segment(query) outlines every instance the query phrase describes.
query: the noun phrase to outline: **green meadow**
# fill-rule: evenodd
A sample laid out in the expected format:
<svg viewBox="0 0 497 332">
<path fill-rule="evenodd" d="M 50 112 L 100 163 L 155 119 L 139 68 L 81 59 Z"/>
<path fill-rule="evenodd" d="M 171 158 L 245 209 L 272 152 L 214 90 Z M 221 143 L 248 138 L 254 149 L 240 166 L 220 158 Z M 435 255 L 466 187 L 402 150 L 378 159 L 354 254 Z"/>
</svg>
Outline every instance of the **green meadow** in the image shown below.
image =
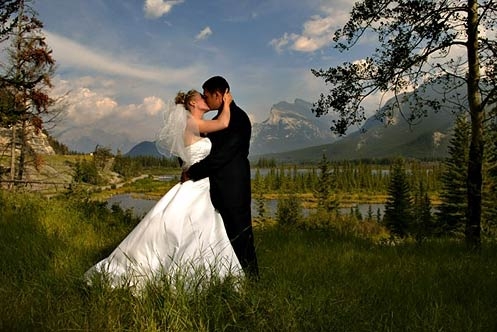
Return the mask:
<svg viewBox="0 0 497 332">
<path fill-rule="evenodd" d="M 83 272 L 111 251 L 138 221 L 128 212 L 116 207 L 108 209 L 106 205 L 75 194 L 47 198 L 31 193 L 0 191 L 0 331 L 7 331 L 493 331 L 497 330 L 497 243 L 485 242 L 479 252 L 468 252 L 463 242 L 452 239 L 429 240 L 424 242 L 378 243 L 350 228 L 308 229 L 278 226 L 273 224 L 258 224 L 255 230 L 256 244 L 262 278 L 257 282 L 244 281 L 240 287 L 234 287 L 233 280 L 212 280 L 207 287 L 197 289 L 171 288 L 167 278 L 137 294 L 128 289 L 111 289 L 101 282 L 88 287 L 82 280 Z"/>
</svg>

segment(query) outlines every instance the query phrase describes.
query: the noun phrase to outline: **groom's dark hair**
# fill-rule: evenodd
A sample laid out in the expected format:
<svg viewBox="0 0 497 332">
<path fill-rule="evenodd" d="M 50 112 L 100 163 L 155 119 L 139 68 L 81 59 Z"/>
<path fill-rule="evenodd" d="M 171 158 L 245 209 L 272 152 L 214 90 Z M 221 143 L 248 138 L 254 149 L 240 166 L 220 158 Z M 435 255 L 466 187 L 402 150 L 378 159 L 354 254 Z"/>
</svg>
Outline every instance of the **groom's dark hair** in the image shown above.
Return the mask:
<svg viewBox="0 0 497 332">
<path fill-rule="evenodd" d="M 223 77 L 219 76 L 213 76 L 204 82 L 202 86 L 203 89 L 211 93 L 213 93 L 217 91 L 223 94 L 228 90 L 229 92 L 230 88 L 228 82 Z"/>
</svg>

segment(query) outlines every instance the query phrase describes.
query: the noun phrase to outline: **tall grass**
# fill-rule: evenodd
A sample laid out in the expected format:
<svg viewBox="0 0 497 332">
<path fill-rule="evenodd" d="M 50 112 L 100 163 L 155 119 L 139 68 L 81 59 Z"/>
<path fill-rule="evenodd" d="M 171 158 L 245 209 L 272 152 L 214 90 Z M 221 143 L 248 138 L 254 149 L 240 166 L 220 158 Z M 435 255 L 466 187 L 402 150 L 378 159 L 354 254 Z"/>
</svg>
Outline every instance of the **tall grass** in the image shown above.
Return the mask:
<svg viewBox="0 0 497 332">
<path fill-rule="evenodd" d="M 5 331 L 492 331 L 497 329 L 497 245 L 488 242 L 479 253 L 467 252 L 463 244 L 450 240 L 429 241 L 422 245 L 404 244 L 393 246 L 380 245 L 333 230 L 302 230 L 269 226 L 256 229 L 255 235 L 261 273 L 261 281 L 244 283 L 241 288 L 234 287 L 231 280 L 212 280 L 209 286 L 192 291 L 180 287 L 172 288 L 166 280 L 150 286 L 139 296 L 126 289 L 111 289 L 103 283 L 88 287 L 82 280 L 83 273 L 98 260 L 108 254 L 137 222 L 128 214 L 118 209 L 109 210 L 102 204 L 68 197 L 47 199 L 31 194 L 1 192 L 0 200 L 0 330 Z"/>
</svg>

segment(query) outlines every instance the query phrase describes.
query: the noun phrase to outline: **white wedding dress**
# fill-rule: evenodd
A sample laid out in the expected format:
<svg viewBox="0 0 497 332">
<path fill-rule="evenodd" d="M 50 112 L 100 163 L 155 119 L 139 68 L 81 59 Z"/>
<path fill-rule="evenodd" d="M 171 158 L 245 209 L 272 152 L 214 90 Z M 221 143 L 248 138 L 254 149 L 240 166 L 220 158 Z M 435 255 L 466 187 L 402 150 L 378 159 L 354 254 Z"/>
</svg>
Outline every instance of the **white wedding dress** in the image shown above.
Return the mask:
<svg viewBox="0 0 497 332">
<path fill-rule="evenodd" d="M 85 273 L 85 277 L 90 283 L 96 272 L 105 276 L 113 286 L 121 286 L 128 285 L 140 287 L 147 282 L 152 282 L 164 276 L 177 276 L 197 278 L 200 274 L 202 279 L 208 279 L 214 275 L 222 278 L 228 275 L 239 276 L 243 275 L 242 269 L 227 236 L 221 216 L 214 208 L 211 202 L 209 190 L 210 184 L 208 177 L 198 181 L 187 181 L 182 184 L 178 183 L 162 197 L 140 222 L 109 256 L 96 264 Z M 210 153 L 211 143 L 208 138 L 202 138 L 186 148 L 190 158 L 184 162 L 190 165 L 204 158 Z"/>
</svg>

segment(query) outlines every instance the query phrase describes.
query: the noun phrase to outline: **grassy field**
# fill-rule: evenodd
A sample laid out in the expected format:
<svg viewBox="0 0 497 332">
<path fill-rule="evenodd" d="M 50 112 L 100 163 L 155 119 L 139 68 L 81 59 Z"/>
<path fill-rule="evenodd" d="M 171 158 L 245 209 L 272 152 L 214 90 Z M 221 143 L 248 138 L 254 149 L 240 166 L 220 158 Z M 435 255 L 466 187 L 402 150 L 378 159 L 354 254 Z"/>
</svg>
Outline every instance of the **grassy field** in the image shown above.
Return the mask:
<svg viewBox="0 0 497 332">
<path fill-rule="evenodd" d="M 103 204 L 69 196 L 47 199 L 33 194 L 0 192 L 0 331 L 493 331 L 497 330 L 497 244 L 486 242 L 479 253 L 468 252 L 462 243 L 452 240 L 438 240 L 417 244 L 380 245 L 354 235 L 321 230 L 308 231 L 274 226 L 259 226 L 255 232 L 261 275 L 260 282 L 246 282 L 236 291 L 230 281 L 213 280 L 209 287 L 189 292 L 180 288 L 173 291 L 166 281 L 150 287 L 140 297 L 125 289 L 110 289 L 100 284 L 88 288 L 80 277 L 92 265 L 107 254 L 129 231 L 137 221 L 128 214 L 116 208 L 111 211 Z"/>
</svg>

